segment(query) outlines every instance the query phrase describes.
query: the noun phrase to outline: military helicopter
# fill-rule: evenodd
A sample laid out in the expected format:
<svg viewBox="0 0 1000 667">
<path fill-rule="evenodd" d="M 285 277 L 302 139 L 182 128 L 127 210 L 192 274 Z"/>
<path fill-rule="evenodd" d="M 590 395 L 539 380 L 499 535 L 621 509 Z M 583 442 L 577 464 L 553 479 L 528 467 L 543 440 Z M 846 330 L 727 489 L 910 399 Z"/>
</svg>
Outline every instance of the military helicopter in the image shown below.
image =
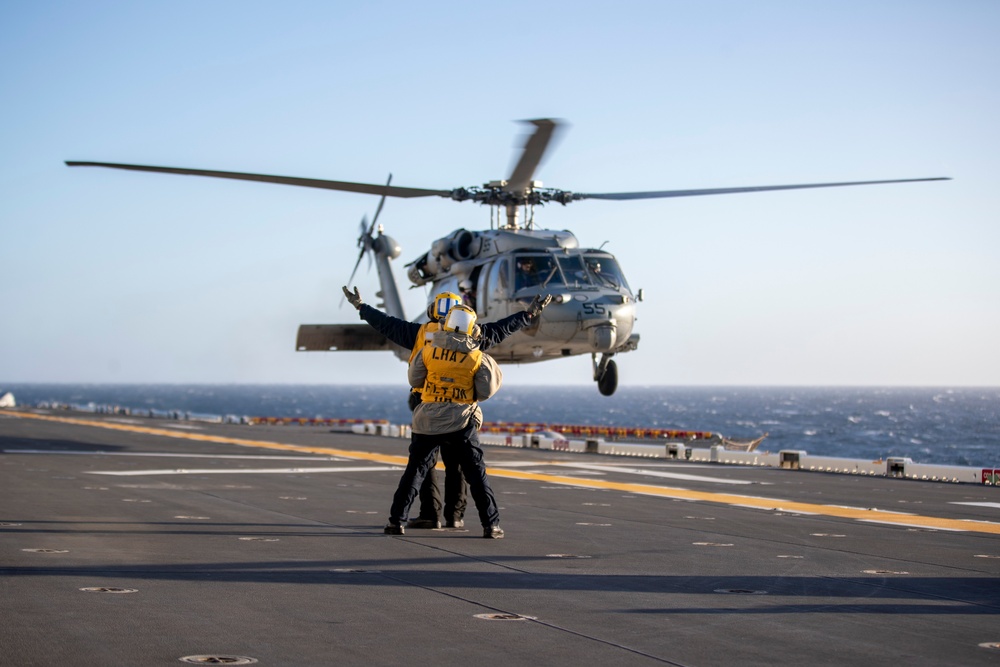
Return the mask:
<svg viewBox="0 0 1000 667">
<path fill-rule="evenodd" d="M 517 164 L 506 180 L 492 181 L 481 186 L 440 190 L 392 186 L 390 177 L 385 185 L 195 169 L 94 162 L 66 161 L 67 166 L 87 166 L 244 180 L 381 195 L 372 223 L 363 218 L 358 243 L 361 250 L 347 285 L 351 284 L 363 256 L 374 256 L 380 282 L 381 307 L 391 315 L 406 318 L 389 262 L 402 254 L 399 246 L 377 223 L 386 197 L 406 198 L 436 196 L 460 202 L 468 201 L 491 206 L 491 229 L 478 231 L 459 229 L 433 242 L 429 250 L 405 266 L 413 287 L 430 285 L 429 299 L 444 291 L 461 294 L 483 321 L 494 321 L 524 309 L 537 294 L 552 294 L 553 301 L 530 328 L 520 331 L 489 351 L 500 363 L 529 363 L 590 353 L 594 379 L 602 396 L 613 395 L 618 385 L 618 371 L 613 356 L 638 349 L 639 334 L 633 331 L 637 303 L 643 301 L 643 290 L 632 291 L 614 255 L 602 249 L 582 246 L 572 232 L 536 229 L 533 207 L 552 203 L 567 204 L 585 199 L 630 200 L 941 180 L 950 180 L 943 177 L 807 184 L 617 193 L 581 193 L 544 187 L 532 178 L 561 123 L 550 118 L 525 121 L 534 128 L 523 145 Z M 349 351 L 390 350 L 405 361 L 409 355 L 366 324 L 300 325 L 296 345 L 299 351 Z"/>
</svg>

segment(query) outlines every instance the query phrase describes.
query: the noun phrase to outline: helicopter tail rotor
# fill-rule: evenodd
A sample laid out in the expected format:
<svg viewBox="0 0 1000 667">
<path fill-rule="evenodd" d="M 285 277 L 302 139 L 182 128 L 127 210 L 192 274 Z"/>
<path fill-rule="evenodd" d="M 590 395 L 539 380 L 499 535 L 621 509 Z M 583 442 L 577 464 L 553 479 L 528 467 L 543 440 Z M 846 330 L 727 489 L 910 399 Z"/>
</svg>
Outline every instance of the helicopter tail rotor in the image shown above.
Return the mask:
<svg viewBox="0 0 1000 667">
<path fill-rule="evenodd" d="M 370 270 L 372 261 L 371 254 L 375 240 L 373 234 L 386 199 L 386 194 L 383 194 L 380 200 L 373 218 L 370 225 L 368 224 L 367 215 L 363 217 L 359 227 L 359 235 L 357 244 L 360 249 L 358 257 L 346 285 L 351 285 L 362 258 L 368 254 L 368 266 Z M 391 183 L 392 177 L 390 173 L 386 185 L 387 189 Z M 342 307 L 344 302 L 343 296 L 339 305 Z"/>
<path fill-rule="evenodd" d="M 361 249 L 351 274 L 346 284 L 349 285 L 353 282 L 353 279 L 360 264 L 362 257 L 370 251 L 371 245 L 371 240 L 367 217 L 365 214 L 360 224 L 360 231 L 357 244 Z M 369 256 L 369 268 L 371 264 L 371 261 Z M 342 300 L 341 305 L 344 304 Z"/>
</svg>

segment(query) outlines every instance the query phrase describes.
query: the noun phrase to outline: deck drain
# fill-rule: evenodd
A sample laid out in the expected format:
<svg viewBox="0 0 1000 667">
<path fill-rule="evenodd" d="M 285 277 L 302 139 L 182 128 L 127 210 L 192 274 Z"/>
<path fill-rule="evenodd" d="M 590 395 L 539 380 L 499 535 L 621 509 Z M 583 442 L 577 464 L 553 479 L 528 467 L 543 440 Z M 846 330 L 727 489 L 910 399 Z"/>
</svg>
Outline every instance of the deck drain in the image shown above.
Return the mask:
<svg viewBox="0 0 1000 667">
<path fill-rule="evenodd" d="M 746 595 L 766 595 L 768 591 L 733 588 L 731 589 L 715 589 L 715 593 Z"/>
<path fill-rule="evenodd" d="M 254 541 L 271 542 L 275 542 L 280 541 L 279 538 L 255 537 L 239 537 L 238 539 L 241 541 Z"/>
<path fill-rule="evenodd" d="M 38 553 L 68 553 L 69 550 L 62 549 L 34 548 L 27 548 L 21 550 L 25 552 Z"/>
<path fill-rule="evenodd" d="M 875 569 L 861 571 L 866 574 L 880 574 L 903 575 L 907 575 L 910 573 L 906 571 L 898 571 Z"/>
<path fill-rule="evenodd" d="M 721 547 L 731 547 L 735 545 L 731 543 L 725 543 L 703 542 L 696 542 L 692 545 L 700 546 Z"/>
<path fill-rule="evenodd" d="M 583 522 L 579 522 L 575 525 L 584 526 L 598 526 L 605 527 L 613 525 L 608 523 L 601 523 Z"/>
<path fill-rule="evenodd" d="M 0 527 L 16 527 L 21 526 L 23 525 L 19 523 L 1 522 L 0 523 Z"/>
<path fill-rule="evenodd" d="M 811 536 L 821 537 L 842 538 L 846 537 L 846 535 L 842 534 L 815 533 L 812 533 Z"/>
<path fill-rule="evenodd" d="M 984 554 L 979 554 L 981 555 L 976 555 L 973 557 L 981 558 L 996 559 L 1000 558 L 1000 556 L 996 555 Z M 18 524 L 12 524 L 15 525 L 20 525 Z"/>
<path fill-rule="evenodd" d="M 508 613 L 492 613 L 488 614 L 477 614 L 473 617 L 485 620 L 510 621 L 535 620 L 535 617 Z"/>
<path fill-rule="evenodd" d="M 87 587 L 78 589 L 85 592 L 114 593 L 131 593 L 138 592 L 139 589 L 111 587 Z"/>
<path fill-rule="evenodd" d="M 177 515 L 173 518 L 179 519 L 198 520 L 208 520 L 212 517 L 203 516 L 181 515 Z"/>
<path fill-rule="evenodd" d="M 1000 650 L 1000 642 L 986 642 L 978 644 L 979 647 L 996 650 Z"/>
<path fill-rule="evenodd" d="M 795 559 L 802 559 L 805 557 L 801 555 L 779 555 L 776 557 L 780 558 Z"/>
<path fill-rule="evenodd" d="M 179 661 L 190 664 L 200 664 L 239 665 L 243 665 L 254 664 L 258 662 L 255 658 L 245 656 L 227 655 L 195 655 L 180 658 Z"/>
<path fill-rule="evenodd" d="M 371 570 L 356 568 L 337 568 L 330 570 L 331 572 L 342 573 L 379 573 L 379 570 Z"/>
<path fill-rule="evenodd" d="M 559 554 L 546 554 L 546 557 L 550 558 L 573 559 L 588 559 L 592 557 L 588 555 Z"/>
</svg>

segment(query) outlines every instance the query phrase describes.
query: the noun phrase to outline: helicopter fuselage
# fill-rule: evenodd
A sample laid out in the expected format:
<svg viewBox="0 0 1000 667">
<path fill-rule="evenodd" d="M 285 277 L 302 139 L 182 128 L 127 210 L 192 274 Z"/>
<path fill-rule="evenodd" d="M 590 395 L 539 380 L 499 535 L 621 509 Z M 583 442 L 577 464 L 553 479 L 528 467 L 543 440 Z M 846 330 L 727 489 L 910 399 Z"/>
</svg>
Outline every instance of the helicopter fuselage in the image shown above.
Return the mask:
<svg viewBox="0 0 1000 667">
<path fill-rule="evenodd" d="M 609 355 L 637 349 L 639 335 L 633 333 L 636 299 L 613 255 L 603 250 L 581 248 L 575 236 L 569 231 L 506 229 L 473 232 L 461 229 L 433 244 L 431 250 L 409 264 L 408 276 L 415 286 L 432 285 L 431 296 L 447 291 L 461 294 L 482 321 L 495 321 L 525 309 L 536 295 L 552 294 L 553 301 L 532 326 L 510 337 L 489 351 L 500 363 L 527 363 L 583 354 Z"/>
</svg>

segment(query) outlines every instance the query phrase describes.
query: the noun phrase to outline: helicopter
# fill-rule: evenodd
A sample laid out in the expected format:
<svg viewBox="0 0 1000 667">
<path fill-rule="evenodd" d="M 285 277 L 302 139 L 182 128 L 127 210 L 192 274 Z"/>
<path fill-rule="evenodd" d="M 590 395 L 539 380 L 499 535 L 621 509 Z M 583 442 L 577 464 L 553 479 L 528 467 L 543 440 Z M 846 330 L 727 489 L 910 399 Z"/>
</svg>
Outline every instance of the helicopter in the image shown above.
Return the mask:
<svg viewBox="0 0 1000 667">
<path fill-rule="evenodd" d="M 555 135 L 564 124 L 551 118 L 523 121 L 532 127 L 510 177 L 478 186 L 439 190 L 393 186 L 391 174 L 385 185 L 235 172 L 97 162 L 66 161 L 67 167 L 86 166 L 254 181 L 351 192 L 382 196 L 371 223 L 363 217 L 358 242 L 360 251 L 349 281 L 349 286 L 363 257 L 374 257 L 380 284 L 380 306 L 389 314 L 406 320 L 390 261 L 401 256 L 401 248 L 377 223 L 386 198 L 440 197 L 460 202 L 469 201 L 491 207 L 490 229 L 474 231 L 461 228 L 433 242 L 429 250 L 405 265 L 412 288 L 430 286 L 429 299 L 444 291 L 460 294 L 482 322 L 495 321 L 525 309 L 537 295 L 552 295 L 552 302 L 532 324 L 489 350 L 498 363 L 529 363 L 587 354 L 591 356 L 593 378 L 602 396 L 613 396 L 619 383 L 615 355 L 637 350 L 640 336 L 634 329 L 637 304 L 643 300 L 643 289 L 632 291 L 616 258 L 608 251 L 581 245 L 573 233 L 535 228 L 534 208 L 552 203 L 564 205 L 586 199 L 631 200 L 928 181 L 951 180 L 945 177 L 616 193 L 582 193 L 545 187 L 533 177 Z M 297 332 L 297 351 L 392 351 L 405 362 L 410 352 L 391 343 L 367 324 L 302 324 Z M 414 321 L 426 321 L 426 313 Z"/>
</svg>

